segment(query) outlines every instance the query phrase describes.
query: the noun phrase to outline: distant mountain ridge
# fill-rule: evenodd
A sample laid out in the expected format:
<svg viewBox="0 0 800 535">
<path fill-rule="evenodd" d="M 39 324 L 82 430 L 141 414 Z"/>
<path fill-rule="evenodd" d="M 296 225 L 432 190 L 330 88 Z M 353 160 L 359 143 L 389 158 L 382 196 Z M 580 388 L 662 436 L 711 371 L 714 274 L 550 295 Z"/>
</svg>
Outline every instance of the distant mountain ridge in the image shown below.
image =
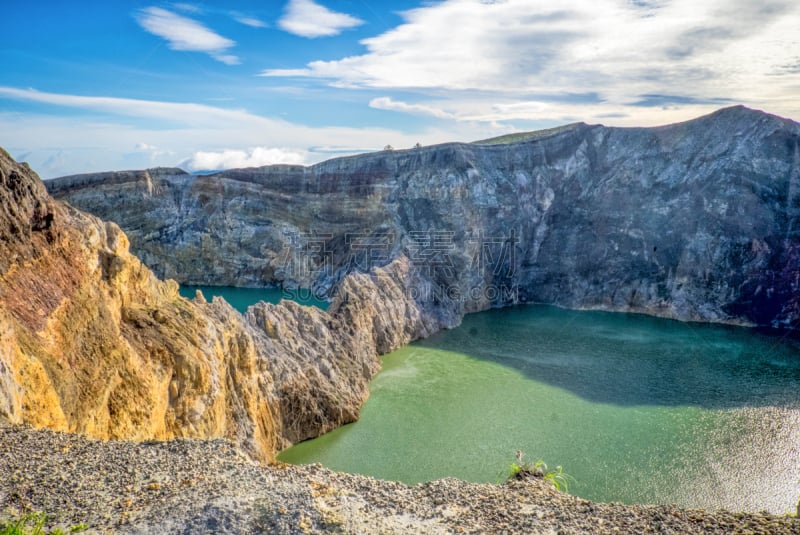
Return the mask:
<svg viewBox="0 0 800 535">
<path fill-rule="evenodd" d="M 482 140 L 471 142 L 477 145 L 495 145 L 515 143 L 542 139 L 571 129 L 588 125 L 582 122 L 577 122 L 557 127 L 534 131 L 522 132 L 507 134 Z"/>
<path fill-rule="evenodd" d="M 568 307 L 642 312 L 685 320 L 718 321 L 797 327 L 800 313 L 800 125 L 792 121 L 736 105 L 690 121 L 654 128 L 615 128 L 578 123 L 546 131 L 513 135 L 474 143 L 454 143 L 338 158 L 310 166 L 275 166 L 231 170 L 207 176 L 189 176 L 182 172 L 146 173 L 77 175 L 46 182 L 53 196 L 119 224 L 130 235 L 133 251 L 158 274 L 191 284 L 312 286 L 327 292 L 348 272 L 363 271 L 402 255 L 411 259 L 430 279 L 423 292 L 451 324 L 464 313 L 519 302 L 543 302 Z"/>
<path fill-rule="evenodd" d="M 458 322 L 463 312 L 540 297 L 567 306 L 590 306 L 723 321 L 766 320 L 796 327 L 798 284 L 798 125 L 739 110 L 703 123 L 627 132 L 585 125 L 521 143 L 490 146 L 454 144 L 335 160 L 309 168 L 288 166 L 233 171 L 197 178 L 173 168 L 69 177 L 49 186 L 108 212 L 126 225 L 151 260 L 162 267 L 222 281 L 304 283 L 337 290 L 328 312 L 290 302 L 254 305 L 242 316 L 222 299 L 181 298 L 174 281 L 161 281 L 129 251 L 128 237 L 118 227 L 51 198 L 34 172 L 0 149 L 0 500 L 9 511 L 48 511 L 61 523 L 89 523 L 92 529 L 145 532 L 230 530 L 397 532 L 602 529 L 743 530 L 757 526 L 771 533 L 797 533 L 793 516 L 680 510 L 674 507 L 595 504 L 560 493 L 540 478 L 514 479 L 505 485 L 477 485 L 447 479 L 413 487 L 333 472 L 317 467 L 256 466 L 238 452 L 268 462 L 279 449 L 356 419 L 381 354 Z M 13 424 L 73 432 L 96 438 L 146 441 L 101 443 Z M 231 439 L 236 449 L 220 441 L 153 441 L 181 437 Z"/>
</svg>

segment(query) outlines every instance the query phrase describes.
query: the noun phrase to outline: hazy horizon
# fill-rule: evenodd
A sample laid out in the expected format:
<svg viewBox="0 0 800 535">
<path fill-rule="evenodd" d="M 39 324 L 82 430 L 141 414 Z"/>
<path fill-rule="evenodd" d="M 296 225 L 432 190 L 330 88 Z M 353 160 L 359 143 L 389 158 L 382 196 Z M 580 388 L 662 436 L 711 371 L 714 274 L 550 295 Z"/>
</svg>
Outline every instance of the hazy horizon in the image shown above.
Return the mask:
<svg viewBox="0 0 800 535">
<path fill-rule="evenodd" d="M 515 132 L 543 129 L 576 122 L 614 126 L 654 126 L 683 121 L 738 104 L 788 118 L 800 118 L 800 41 L 795 37 L 800 4 L 782 0 L 764 2 L 710 0 L 701 6 L 689 0 L 603 0 L 591 3 L 569 0 L 554 7 L 540 0 L 457 0 L 392 2 L 293 0 L 267 3 L 241 0 L 230 2 L 12 2 L 4 8 L 5 29 L 0 39 L 4 69 L 0 77 L 0 142 L 16 159 L 27 161 L 44 178 L 88 172 L 170 166 L 195 171 L 285 163 L 311 164 L 337 156 L 379 150 L 387 144 L 399 148 L 455 141 L 468 142 Z"/>
</svg>

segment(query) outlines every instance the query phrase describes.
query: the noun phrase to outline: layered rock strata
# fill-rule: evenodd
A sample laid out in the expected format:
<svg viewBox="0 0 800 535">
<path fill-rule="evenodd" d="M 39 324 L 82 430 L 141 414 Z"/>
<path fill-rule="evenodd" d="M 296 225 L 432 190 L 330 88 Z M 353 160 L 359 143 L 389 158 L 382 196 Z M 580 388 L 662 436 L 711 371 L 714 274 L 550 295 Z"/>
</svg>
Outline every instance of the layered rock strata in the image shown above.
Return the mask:
<svg viewBox="0 0 800 535">
<path fill-rule="evenodd" d="M 130 234 L 135 252 L 159 274 L 191 284 L 312 286 L 327 293 L 348 273 L 367 270 L 401 255 L 407 256 L 430 284 L 413 288 L 416 297 L 452 324 L 464 313 L 517 302 L 542 302 L 567 307 L 641 312 L 678 319 L 798 327 L 800 312 L 800 124 L 739 106 L 688 122 L 656 128 L 610 128 L 580 123 L 527 136 L 517 136 L 473 144 L 449 144 L 336 159 L 311 166 L 276 166 L 228 171 L 208 176 L 191 176 L 175 169 L 65 177 L 46 183 L 53 195 L 118 224 Z"/>
<path fill-rule="evenodd" d="M 40 179 L 24 164 L 18 164 L 0 149 L 0 420 L 85 434 L 94 438 L 165 439 L 176 437 L 227 437 L 255 458 L 269 461 L 278 449 L 354 420 L 367 394 L 368 381 L 379 367 L 376 356 L 442 327 L 440 321 L 408 295 L 406 288 L 416 275 L 407 259 L 400 257 L 383 268 L 345 278 L 340 296 L 328 313 L 290 303 L 256 305 L 243 317 L 223 300 L 183 299 L 174 280 L 161 281 L 129 251 L 128 239 L 116 224 L 108 223 L 49 197 Z"/>
</svg>

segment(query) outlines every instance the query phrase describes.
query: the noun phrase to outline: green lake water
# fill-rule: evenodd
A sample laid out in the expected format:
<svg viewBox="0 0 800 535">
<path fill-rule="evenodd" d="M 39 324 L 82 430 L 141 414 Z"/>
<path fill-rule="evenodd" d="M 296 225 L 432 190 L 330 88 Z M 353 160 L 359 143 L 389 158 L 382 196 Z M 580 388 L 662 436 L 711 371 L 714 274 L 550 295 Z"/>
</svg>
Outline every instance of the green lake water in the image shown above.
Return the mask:
<svg viewBox="0 0 800 535">
<path fill-rule="evenodd" d="M 179 293 L 183 296 L 191 299 L 195 297 L 197 289 L 201 291 L 206 299 L 210 301 L 213 296 L 221 296 L 238 311 L 244 313 L 248 307 L 260 301 L 276 304 L 283 299 L 295 301 L 308 306 L 314 306 L 326 310 L 329 302 L 316 298 L 309 289 L 297 289 L 285 290 L 278 288 L 250 288 L 215 286 L 180 286 Z"/>
<path fill-rule="evenodd" d="M 382 357 L 383 369 L 372 381 L 370 398 L 364 406 L 359 421 L 283 451 L 278 459 L 293 463 L 319 463 L 336 470 L 413 483 L 451 476 L 478 482 L 496 482 L 504 477 L 518 449 L 530 460 L 544 459 L 550 466 L 562 465 L 571 478 L 570 493 L 589 499 L 633 503 L 674 503 L 684 506 L 784 513 L 794 510 L 800 494 L 800 353 L 798 342 L 744 328 L 678 322 L 639 315 L 568 311 L 552 307 L 530 305 L 469 315 L 457 329 L 447 330 Z"/>
<path fill-rule="evenodd" d="M 290 463 L 320 463 L 332 469 L 413 483 L 449 476 L 480 482 L 495 482 L 504 476 L 518 449 L 530 460 L 542 459 L 552 467 L 560 464 L 573 479 L 569 491 L 586 499 L 632 503 L 676 503 L 682 506 L 776 512 L 794 511 L 800 492 L 800 352 L 783 339 L 742 328 L 684 323 L 636 315 L 567 311 L 551 307 L 527 306 L 468 315 L 458 329 L 442 332 L 385 356 L 359 421 L 284 451 L 279 458 Z"/>
</svg>

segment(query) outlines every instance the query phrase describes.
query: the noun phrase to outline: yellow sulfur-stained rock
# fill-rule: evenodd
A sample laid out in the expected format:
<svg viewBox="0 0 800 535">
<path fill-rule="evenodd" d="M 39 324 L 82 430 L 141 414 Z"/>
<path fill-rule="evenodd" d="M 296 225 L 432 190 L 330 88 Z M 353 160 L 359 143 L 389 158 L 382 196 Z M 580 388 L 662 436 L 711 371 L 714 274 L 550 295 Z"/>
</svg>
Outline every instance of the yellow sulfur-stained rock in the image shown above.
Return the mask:
<svg viewBox="0 0 800 535">
<path fill-rule="evenodd" d="M 104 222 L 50 198 L 40 180 L 31 170 L 0 151 L 0 372 L 0 420 L 85 434 L 93 438 L 166 439 L 177 437 L 226 437 L 238 443 L 253 458 L 268 461 L 281 448 L 355 420 L 367 393 L 368 380 L 378 369 L 377 355 L 439 328 L 434 320 L 426 321 L 416 304 L 403 298 L 403 284 L 410 280 L 409 263 L 404 257 L 371 274 L 346 279 L 346 289 L 352 296 L 333 304 L 331 314 L 292 303 L 276 305 L 259 304 L 243 317 L 223 300 L 183 299 L 174 281 L 161 281 L 129 251 L 129 240 L 116 224 Z"/>
</svg>

